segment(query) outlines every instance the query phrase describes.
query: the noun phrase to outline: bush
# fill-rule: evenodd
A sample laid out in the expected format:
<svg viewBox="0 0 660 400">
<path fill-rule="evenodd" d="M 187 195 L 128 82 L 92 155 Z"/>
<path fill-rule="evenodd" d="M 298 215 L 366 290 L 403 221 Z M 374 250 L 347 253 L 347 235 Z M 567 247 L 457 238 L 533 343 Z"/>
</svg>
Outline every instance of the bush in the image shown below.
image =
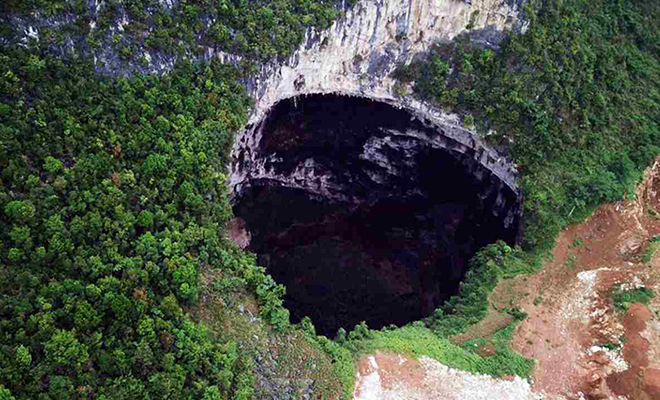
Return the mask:
<svg viewBox="0 0 660 400">
<path fill-rule="evenodd" d="M 620 288 L 616 289 L 612 294 L 612 300 L 616 309 L 621 310 L 627 310 L 630 303 L 638 303 L 648 305 L 650 301 L 655 295 L 651 289 L 644 287 L 641 287 L 629 290 L 623 290 Z"/>
<path fill-rule="evenodd" d="M 0 86 L 12 85 L 18 91 L 3 91 L 2 102 L 11 107 L 0 115 L 0 338 L 0 397 L 4 399 L 58 398 L 203 398 L 249 398 L 252 394 L 250 371 L 232 343 L 213 342 L 205 329 L 192 321 L 185 310 L 197 300 L 199 271 L 204 265 L 231 270 L 236 256 L 220 258 L 224 245 L 220 235 L 231 214 L 223 174 L 231 144 L 231 132 L 244 123 L 248 101 L 233 69 L 216 63 L 198 67 L 186 62 L 160 78 L 140 76 L 113 81 L 94 75 L 92 66 L 79 62 L 63 63 L 51 57 L 39 58 L 38 68 L 22 68 L 37 56 L 26 49 L 0 48 Z M 280 313 L 274 288 L 268 287 L 263 296 L 269 299 L 272 314 Z M 257 267 L 249 263 L 239 265 L 241 270 Z"/>
</svg>

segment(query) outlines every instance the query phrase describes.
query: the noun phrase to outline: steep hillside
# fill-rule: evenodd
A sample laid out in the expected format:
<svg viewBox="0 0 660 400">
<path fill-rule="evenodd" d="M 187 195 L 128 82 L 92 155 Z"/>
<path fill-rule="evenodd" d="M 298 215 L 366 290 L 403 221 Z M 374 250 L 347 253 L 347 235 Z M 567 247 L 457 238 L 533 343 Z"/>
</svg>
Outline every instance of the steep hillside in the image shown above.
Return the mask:
<svg viewBox="0 0 660 400">
<path fill-rule="evenodd" d="M 474 391 L 472 397 L 506 392 L 508 386 L 528 395 L 657 398 L 657 238 L 658 230 L 657 165 L 643 176 L 660 151 L 660 3 L 635 0 L 494 1 L 474 0 L 326 2 L 322 1 L 9 0 L 0 7 L 0 399 L 154 399 L 345 398 L 365 396 L 354 384 L 391 389 L 399 378 L 456 394 L 460 388 L 441 386 L 447 372 L 477 385 L 493 381 L 500 392 Z M 373 375 L 381 365 L 412 367 L 408 376 Z M 375 314 L 379 330 L 355 323 Z M 366 303 L 386 292 L 393 295 L 386 304 Z M 303 303 L 292 320 L 284 304 Z M 365 97 L 351 102 L 339 94 Z M 435 395 L 411 392 L 411 399 Z M 317 335 L 316 322 L 327 336 Z"/>
<path fill-rule="evenodd" d="M 490 294 L 488 316 L 462 333 L 451 338 L 452 342 L 486 358 L 497 357 L 498 333 L 507 328 L 514 318 L 507 310 L 516 306 L 527 316 L 511 333 L 511 346 L 514 351 L 535 360 L 535 369 L 528 382 L 509 375 L 497 380 L 487 376 L 452 370 L 427 357 L 411 358 L 405 354 L 379 351 L 363 357 L 358 364 L 358 382 L 354 395 L 354 399 L 420 399 L 425 398 L 464 399 L 657 399 L 660 395 L 660 387 L 658 382 L 660 305 L 660 256 L 657 251 L 660 223 L 658 217 L 660 178 L 660 163 L 656 162 L 645 174 L 635 193 L 635 199 L 600 206 L 583 222 L 571 225 L 560 233 L 550 261 L 538 273 L 502 280 Z"/>
</svg>

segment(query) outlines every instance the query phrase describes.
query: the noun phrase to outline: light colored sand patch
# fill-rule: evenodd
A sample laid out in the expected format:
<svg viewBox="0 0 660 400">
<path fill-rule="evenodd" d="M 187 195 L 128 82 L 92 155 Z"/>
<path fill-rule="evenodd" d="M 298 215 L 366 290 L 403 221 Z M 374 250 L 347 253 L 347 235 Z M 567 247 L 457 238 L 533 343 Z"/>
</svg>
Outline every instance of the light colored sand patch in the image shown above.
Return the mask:
<svg viewBox="0 0 660 400">
<path fill-rule="evenodd" d="M 365 376 L 358 375 L 358 380 L 361 383 L 360 390 L 354 393 L 354 400 L 379 400 L 383 390 L 380 380 L 380 377 L 377 371 L 373 371 L 373 372 Z"/>
<path fill-rule="evenodd" d="M 452 394 L 454 399 L 488 400 L 493 399 L 510 400 L 543 399 L 542 395 L 532 393 L 529 382 L 519 377 L 509 381 L 498 379 L 485 375 L 480 375 L 452 369 L 428 357 L 420 357 L 419 361 L 426 371 L 426 380 L 430 393 L 445 393 Z M 432 397 L 439 399 L 446 397 Z"/>
<path fill-rule="evenodd" d="M 530 385 L 526 380 L 516 377 L 511 380 L 496 379 L 486 375 L 475 374 L 450 368 L 429 357 L 420 357 L 417 361 L 402 356 L 377 352 L 375 355 L 366 357 L 362 359 L 357 377 L 357 386 L 353 396 L 353 400 L 536 400 L 545 399 L 544 394 L 536 394 L 532 392 Z"/>
<path fill-rule="evenodd" d="M 648 368 L 660 369 L 660 321 L 656 320 L 652 320 L 647 322 L 646 329 L 639 334 L 648 341 L 650 345 L 648 354 L 649 358 L 649 364 Z"/>
<path fill-rule="evenodd" d="M 639 276 L 633 276 L 632 281 L 630 282 L 626 282 L 621 284 L 619 288 L 622 291 L 631 291 L 640 288 L 645 287 L 645 286 Z"/>
<path fill-rule="evenodd" d="M 609 360 L 608 366 L 612 368 L 609 370 L 604 371 L 608 374 L 612 372 L 622 372 L 628 369 L 629 367 L 622 355 L 620 349 L 614 350 L 603 347 L 597 346 L 593 346 L 588 349 L 587 354 L 589 356 L 593 355 L 599 352 L 603 352 Z"/>
<path fill-rule="evenodd" d="M 376 370 L 378 369 L 378 365 L 374 356 L 369 356 L 369 361 L 371 366 Z"/>
<path fill-rule="evenodd" d="M 578 280 L 564 299 L 560 313 L 564 321 L 579 320 L 585 325 L 589 322 L 590 309 L 592 308 L 594 289 L 597 282 L 598 270 L 578 272 Z"/>
</svg>

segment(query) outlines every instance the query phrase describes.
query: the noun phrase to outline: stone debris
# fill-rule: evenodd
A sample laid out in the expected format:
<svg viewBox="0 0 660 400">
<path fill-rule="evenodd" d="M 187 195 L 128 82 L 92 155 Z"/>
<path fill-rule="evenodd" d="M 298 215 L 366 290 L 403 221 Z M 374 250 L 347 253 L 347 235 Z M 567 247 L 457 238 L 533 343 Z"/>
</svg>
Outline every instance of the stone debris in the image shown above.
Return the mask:
<svg viewBox="0 0 660 400">
<path fill-rule="evenodd" d="M 416 360 L 406 359 L 400 355 L 391 355 L 378 352 L 364 359 L 362 366 L 367 368 L 358 375 L 353 400 L 514 400 L 540 400 L 547 399 L 543 393 L 533 393 L 529 382 L 519 377 L 515 377 L 510 380 L 499 379 L 488 376 L 461 371 L 448 367 L 429 357 L 423 356 Z"/>
<path fill-rule="evenodd" d="M 597 355 L 600 353 L 606 357 L 601 361 L 595 361 L 601 364 L 607 364 L 611 367 L 613 372 L 622 372 L 628 369 L 629 367 L 621 354 L 620 350 L 609 349 L 604 347 L 596 346 L 591 346 L 587 351 L 587 355 Z"/>
</svg>

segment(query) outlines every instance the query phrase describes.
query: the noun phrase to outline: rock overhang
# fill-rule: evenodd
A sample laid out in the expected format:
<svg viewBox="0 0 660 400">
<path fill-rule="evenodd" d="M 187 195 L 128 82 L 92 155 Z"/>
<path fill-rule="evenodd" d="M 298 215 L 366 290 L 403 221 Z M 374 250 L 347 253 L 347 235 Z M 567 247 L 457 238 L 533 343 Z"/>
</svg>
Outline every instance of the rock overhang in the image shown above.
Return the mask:
<svg viewBox="0 0 660 400">
<path fill-rule="evenodd" d="M 423 165 L 433 163 L 431 153 L 436 157 L 448 156 L 475 181 L 474 194 L 483 200 L 479 206 L 490 207 L 495 216 L 506 209 L 510 215 L 504 220 L 507 226 L 517 220 L 520 210 L 520 193 L 515 181 L 516 171 L 513 165 L 482 143 L 471 131 L 456 125 L 439 126 L 419 118 L 407 110 L 369 99 L 334 95 L 310 95 L 302 98 L 282 101 L 272 108 L 260 122 L 248 128 L 234 147 L 240 151 L 233 153 L 230 181 L 233 201 L 236 205 L 251 186 L 270 186 L 301 190 L 313 198 L 336 204 L 374 204 L 379 200 L 392 195 L 387 193 L 399 190 L 415 193 L 415 185 L 421 185 L 420 174 L 426 174 Z M 286 126 L 287 133 L 275 131 L 287 115 L 297 115 L 299 126 Z M 350 186 L 371 188 L 369 193 L 361 193 Z M 306 124 L 300 114 L 305 114 L 313 128 L 301 126 Z M 324 134 L 333 136 L 334 143 L 328 144 Z M 325 118 L 322 114 L 330 112 L 332 118 Z M 407 197 L 405 193 L 396 193 L 400 197 Z M 493 193 L 497 193 L 497 198 L 492 199 Z"/>
<path fill-rule="evenodd" d="M 516 195 L 520 194 L 516 181 L 518 173 L 516 167 L 472 131 L 460 125 L 446 122 L 439 123 L 416 110 L 405 107 L 392 101 L 354 96 L 343 96 L 339 93 L 325 94 L 325 96 L 359 98 L 371 101 L 376 106 L 380 104 L 392 107 L 392 112 L 401 112 L 408 124 L 404 132 L 383 127 L 385 133 L 389 129 L 389 134 L 378 138 L 373 137 L 364 143 L 364 153 L 360 157 L 367 158 L 371 155 L 377 161 L 379 149 L 388 144 L 391 146 L 395 138 L 421 142 L 433 149 L 440 149 L 453 153 L 459 153 L 494 175 Z M 268 140 L 267 123 L 277 104 L 256 123 L 249 126 L 238 135 L 233 145 L 231 170 L 229 182 L 233 198 L 239 197 L 247 181 L 269 175 L 268 166 L 283 162 L 281 156 L 260 145 L 264 141 Z M 315 162 L 311 158 L 300 163 L 295 174 L 300 179 L 305 176 L 305 172 L 313 169 Z M 315 98 L 314 94 L 280 101 L 283 102 L 304 103 L 307 98 Z M 279 180 L 274 174 L 270 179 Z M 313 175 L 308 175 L 311 180 L 315 180 Z M 397 145 L 404 146 L 403 142 Z"/>
<path fill-rule="evenodd" d="M 451 139 L 448 133 L 411 115 L 408 111 L 365 98 L 331 95 L 309 95 L 279 102 L 252 130 L 254 147 L 244 149 L 234 159 L 234 214 L 245 223 L 244 236 L 250 239 L 242 245 L 258 255 L 259 261 L 276 280 L 288 287 L 284 305 L 291 311 L 294 323 L 309 315 L 321 333 L 333 336 L 339 327 L 351 328 L 362 320 L 377 328 L 393 323 L 399 325 L 424 317 L 455 292 L 476 250 L 496 240 L 515 242 L 520 214 L 520 196 L 515 186 L 511 187 L 483 164 L 481 150 Z M 353 308 L 341 304 L 360 304 Z"/>
<path fill-rule="evenodd" d="M 445 142 L 434 145 L 465 153 L 471 153 L 471 157 L 490 171 L 515 192 L 519 193 L 516 183 L 517 169 L 473 131 L 464 127 L 459 116 L 445 111 L 412 96 L 401 95 L 392 74 L 399 65 L 411 62 L 414 58 L 427 53 L 435 44 L 452 40 L 459 34 L 469 34 L 477 45 L 496 48 L 508 31 L 519 32 L 526 28 L 526 22 L 520 15 L 521 1 L 502 2 L 495 0 L 463 1 L 382 0 L 359 2 L 350 9 L 343 9 L 344 15 L 324 31 L 308 30 L 302 43 L 292 56 L 283 62 L 263 65 L 255 76 L 245 83 L 255 103 L 246 128 L 237 133 L 232 151 L 232 162 L 229 182 L 233 198 L 239 195 L 252 167 L 261 168 L 270 155 L 256 157 L 255 150 L 263 136 L 263 122 L 278 103 L 285 100 L 320 94 L 362 97 L 408 111 L 411 117 L 441 132 Z"/>
</svg>

